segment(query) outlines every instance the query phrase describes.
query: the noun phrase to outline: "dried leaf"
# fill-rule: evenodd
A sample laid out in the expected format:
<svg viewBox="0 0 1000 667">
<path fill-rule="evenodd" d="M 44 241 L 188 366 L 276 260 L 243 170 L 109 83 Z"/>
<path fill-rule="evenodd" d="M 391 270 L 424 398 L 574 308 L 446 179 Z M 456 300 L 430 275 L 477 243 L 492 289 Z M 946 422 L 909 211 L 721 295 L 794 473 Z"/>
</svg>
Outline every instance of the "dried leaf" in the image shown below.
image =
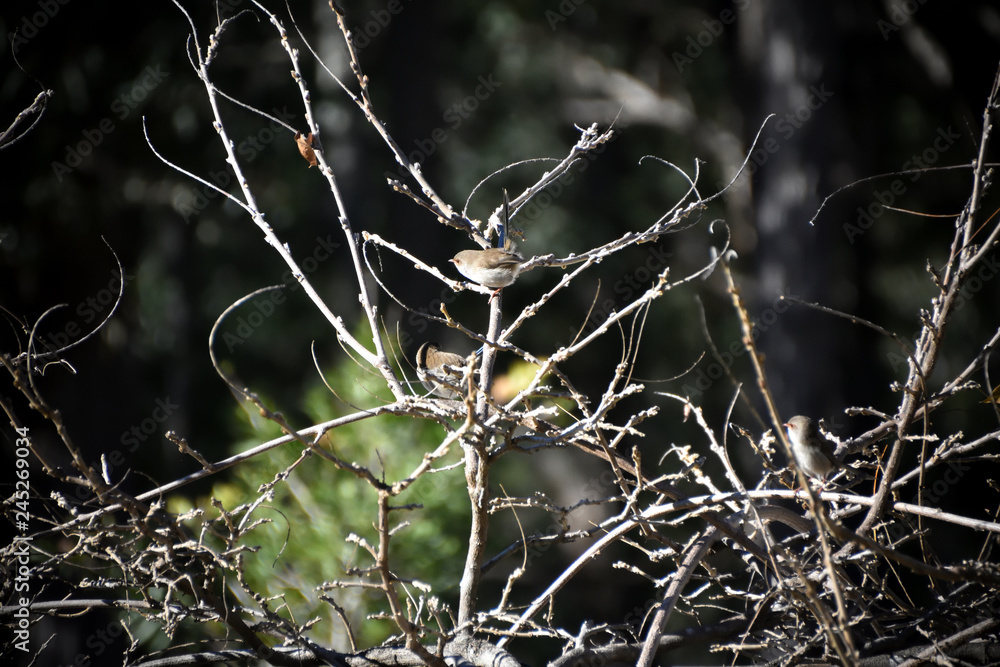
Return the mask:
<svg viewBox="0 0 1000 667">
<path fill-rule="evenodd" d="M 300 153 L 309 164 L 310 167 L 318 165 L 314 150 L 315 144 L 312 133 L 306 135 L 296 132 L 295 139 Z"/>
</svg>

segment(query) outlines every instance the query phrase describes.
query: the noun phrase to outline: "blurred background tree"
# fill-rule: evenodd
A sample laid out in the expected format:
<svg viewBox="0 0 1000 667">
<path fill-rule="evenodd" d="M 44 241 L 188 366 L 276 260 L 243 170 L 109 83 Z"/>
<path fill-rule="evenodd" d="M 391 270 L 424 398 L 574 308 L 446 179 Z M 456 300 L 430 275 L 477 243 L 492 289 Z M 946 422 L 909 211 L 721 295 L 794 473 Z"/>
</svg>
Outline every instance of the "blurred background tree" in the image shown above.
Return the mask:
<svg viewBox="0 0 1000 667">
<path fill-rule="evenodd" d="M 951 218 L 921 217 L 884 206 L 943 216 L 957 214 L 968 195 L 968 171 L 936 171 L 872 180 L 842 192 L 809 224 L 826 195 L 869 175 L 970 163 L 1000 44 L 1000 13 L 994 3 L 845 2 L 830 6 L 791 2 L 437 2 L 375 0 L 345 3 L 377 108 L 397 141 L 450 202 L 464 203 L 477 183 L 503 165 L 534 158 L 562 156 L 578 135 L 573 126 L 616 123 L 618 137 L 543 206 L 523 213 L 525 253 L 575 253 L 659 217 L 687 187 L 675 172 L 642 156 L 657 155 L 687 170 L 701 158 L 703 195 L 733 179 L 755 135 L 771 113 L 747 171 L 705 220 L 725 219 L 740 257 L 733 267 L 760 322 L 760 341 L 780 410 L 832 418 L 853 434 L 868 424 L 845 421 L 847 406 L 879 404 L 902 373 L 898 351 L 874 333 L 812 310 L 785 306 L 778 296 L 791 295 L 865 317 L 906 336 L 920 327 L 914 315 L 932 291 L 922 258 L 946 248 Z M 10 46 L 4 53 L 0 118 L 13 119 L 43 87 L 55 92 L 35 131 L 0 153 L 0 303 L 14 321 L 31 323 L 57 302 L 70 305 L 45 319 L 40 335 L 54 343 L 74 342 L 104 317 L 119 286 L 111 245 L 125 269 L 125 298 L 106 328 L 68 356 L 77 374 L 54 368 L 43 379 L 44 390 L 93 460 L 118 449 L 137 486 L 178 477 L 193 465 L 162 437 L 168 428 L 184 435 L 212 460 L 246 447 L 252 416 L 237 405 L 208 362 L 206 340 L 214 320 L 234 300 L 262 286 L 289 281 L 284 268 L 238 209 L 158 161 L 143 139 L 143 121 L 156 148 L 182 166 L 233 188 L 200 85 L 183 52 L 188 25 L 168 1 L 143 8 L 38 0 L 4 3 L 0 18 Z M 337 170 L 355 226 L 400 241 L 440 268 L 466 242 L 384 184 L 399 169 L 369 125 L 315 62 L 305 59 L 329 160 Z M 253 327 L 252 307 L 226 326 L 225 367 L 300 425 L 337 412 L 338 400 L 324 394 L 309 351 L 313 340 L 324 372 L 345 374 L 353 366 L 308 301 L 291 289 L 278 314 Z M 313 259 L 310 279 L 332 306 L 350 306 L 334 209 L 323 181 L 305 169 L 287 127 L 226 109 L 269 221 L 294 250 Z M 649 381 L 673 377 L 697 361 L 707 345 L 693 294 L 701 298 L 709 331 L 719 349 L 728 350 L 740 337 L 720 275 L 663 299 L 651 313 L 638 365 Z M 706 234 L 679 234 L 607 268 L 622 280 L 560 295 L 546 319 L 523 329 L 523 345 L 571 341 L 589 313 L 595 322 L 666 264 L 677 277 L 705 264 L 709 245 Z M 286 60 L 269 29 L 249 14 L 231 28 L 213 73 L 222 90 L 271 113 L 298 131 L 306 130 Z M 981 341 L 995 326 L 1000 283 L 986 275 L 959 314 L 961 330 L 944 353 L 942 371 L 967 360 L 960 341 Z M 300 26 L 333 71 L 343 74 L 346 58 L 333 16 L 324 2 L 291 2 Z M 692 393 L 720 420 L 734 390 L 708 356 L 687 377 L 653 387 Z M 383 300 L 380 311 L 410 357 L 424 339 L 467 350 L 467 342 Z M 383 257 L 386 281 L 405 300 L 435 309 L 441 286 L 392 257 Z M 534 181 L 546 163 L 528 163 L 492 179 L 469 202 L 469 216 L 482 218 L 497 205 L 502 186 L 514 191 Z M 670 407 L 644 425 L 647 460 L 657 460 L 667 446 L 694 438 Z M 553 493 L 588 479 L 587 463 L 534 468 L 521 483 Z M 419 445 L 419 438 L 390 431 L 362 440 L 384 457 Z M 536 270 L 505 294 L 507 309 L 515 313 L 541 289 L 544 273 Z M 595 390 L 621 350 L 596 347 L 572 363 L 594 368 Z M 248 2 L 184 3 L 199 22 L 242 12 Z M 970 408 L 940 416 L 967 430 L 990 416 Z M 458 317 L 481 311 L 479 300 L 461 294 L 450 307 Z M 622 581 L 608 581 L 624 610 L 635 605 Z M 736 352 L 731 371 L 749 379 L 747 359 Z M 738 407 L 735 420 L 759 431 L 749 414 Z M 192 498 L 214 491 L 206 482 L 187 489 Z M 748 479 L 756 474 L 757 462 L 745 451 Z"/>
</svg>

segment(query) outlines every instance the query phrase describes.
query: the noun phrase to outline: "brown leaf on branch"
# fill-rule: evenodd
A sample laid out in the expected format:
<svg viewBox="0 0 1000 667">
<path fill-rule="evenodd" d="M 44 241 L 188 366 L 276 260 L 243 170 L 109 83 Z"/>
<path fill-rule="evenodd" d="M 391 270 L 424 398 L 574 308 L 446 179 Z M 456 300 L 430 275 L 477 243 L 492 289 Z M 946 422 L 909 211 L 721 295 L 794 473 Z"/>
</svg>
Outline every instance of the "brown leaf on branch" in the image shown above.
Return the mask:
<svg viewBox="0 0 1000 667">
<path fill-rule="evenodd" d="M 317 166 L 318 162 L 315 155 L 314 148 L 318 147 L 318 141 L 315 141 L 312 132 L 307 135 L 296 132 L 295 139 L 299 152 L 308 163 L 310 167 Z"/>
</svg>

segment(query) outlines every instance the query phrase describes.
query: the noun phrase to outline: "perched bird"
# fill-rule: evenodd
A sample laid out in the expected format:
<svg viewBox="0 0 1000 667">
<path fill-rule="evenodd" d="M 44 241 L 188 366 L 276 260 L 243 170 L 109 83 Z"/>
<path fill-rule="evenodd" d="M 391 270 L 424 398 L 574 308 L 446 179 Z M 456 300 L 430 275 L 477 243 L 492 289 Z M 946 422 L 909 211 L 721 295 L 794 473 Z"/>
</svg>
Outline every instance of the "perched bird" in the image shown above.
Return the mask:
<svg viewBox="0 0 1000 667">
<path fill-rule="evenodd" d="M 418 376 L 427 390 L 437 396 L 450 399 L 459 398 L 465 393 L 461 388 L 466 359 L 458 354 L 442 351 L 436 342 L 425 342 L 419 348 L 416 355 L 416 366 Z"/>
<path fill-rule="evenodd" d="M 518 276 L 525 261 L 521 256 L 514 251 L 508 232 L 509 214 L 509 201 L 507 191 L 503 190 L 503 215 L 498 236 L 499 247 L 480 250 L 466 250 L 458 252 L 451 261 L 461 274 L 477 283 L 495 290 L 490 300 L 497 296 L 501 289 L 513 283 Z"/>
<path fill-rule="evenodd" d="M 513 283 L 517 277 L 525 260 L 519 255 L 512 251 L 501 248 L 491 248 L 482 250 L 465 250 L 458 252 L 450 262 L 454 263 L 460 273 L 477 283 L 495 289 L 494 296 L 503 288 Z"/>
<path fill-rule="evenodd" d="M 788 422 L 784 424 L 796 462 L 803 471 L 810 476 L 819 478 L 823 480 L 833 471 L 843 467 L 834 457 L 832 443 L 820 434 L 817 423 L 809 417 L 799 415 L 791 418 Z"/>
</svg>

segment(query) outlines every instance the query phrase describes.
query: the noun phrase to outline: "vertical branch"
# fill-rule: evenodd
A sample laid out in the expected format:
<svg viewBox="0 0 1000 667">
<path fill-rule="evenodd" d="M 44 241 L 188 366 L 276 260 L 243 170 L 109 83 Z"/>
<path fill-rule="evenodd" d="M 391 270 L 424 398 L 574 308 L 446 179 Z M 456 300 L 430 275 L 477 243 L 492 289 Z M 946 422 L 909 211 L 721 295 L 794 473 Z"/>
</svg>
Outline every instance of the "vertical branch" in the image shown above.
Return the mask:
<svg viewBox="0 0 1000 667">
<path fill-rule="evenodd" d="M 203 56 L 196 27 L 190 15 L 177 0 L 173 2 L 186 18 L 190 26 L 194 52 L 191 63 L 203 83 L 214 120 L 213 125 L 227 154 L 226 161 L 232 169 L 254 223 L 263 233 L 267 242 L 275 250 L 290 269 L 293 276 L 313 302 L 334 328 L 339 338 L 367 362 L 376 368 L 380 367 L 379 358 L 365 347 L 351 334 L 342 318 L 332 313 L 307 279 L 304 273 L 292 256 L 288 246 L 280 241 L 273 229 L 265 220 L 236 155 L 236 145 L 227 133 L 218 104 L 217 90 L 210 78 L 208 70 L 220 37 L 229 19 L 221 23 L 210 39 L 208 53 Z"/>
<path fill-rule="evenodd" d="M 1000 224 L 993 230 L 978 252 L 974 253 L 972 241 L 977 231 L 972 223 L 979 208 L 979 204 L 986 182 L 983 178 L 982 168 L 987 162 L 986 155 L 992 128 L 991 112 L 997 107 L 1000 94 L 1000 68 L 998 68 L 987 104 L 983 116 L 983 126 L 974 175 L 971 194 L 968 207 L 968 221 L 964 231 L 962 253 L 966 260 L 959 265 L 963 273 L 984 258 L 986 251 L 991 249 L 1000 234 Z"/>
<path fill-rule="evenodd" d="M 720 530 L 716 527 L 709 527 L 691 546 L 681 565 L 671 578 L 663 599 L 660 603 L 644 642 L 636 667 L 651 667 L 665 626 L 673 611 L 684 587 L 690 579 L 698 565 L 704 558 L 710 548 L 721 536 Z"/>
<path fill-rule="evenodd" d="M 420 163 L 412 163 L 388 132 L 383 122 L 379 120 L 374 111 L 368 89 L 368 77 L 363 73 L 350 29 L 347 27 L 345 14 L 334 1 L 330 0 L 328 4 L 337 17 L 338 25 L 343 35 L 348 50 L 350 66 L 358 81 L 360 89 L 360 99 L 335 76 L 331 74 L 344 91 L 359 107 L 369 122 L 382 138 L 394 156 L 397 162 L 407 170 L 420 186 L 422 192 L 432 203 L 431 208 L 441 217 L 452 225 L 472 233 L 476 228 L 465 216 L 457 213 L 436 192 L 424 175 Z"/>
<path fill-rule="evenodd" d="M 896 420 L 896 439 L 884 468 L 884 473 L 873 503 L 857 532 L 862 535 L 868 534 L 887 509 L 890 501 L 890 494 L 902 460 L 906 442 L 905 436 L 921 405 L 921 399 L 927 395 L 924 378 L 930 378 L 935 367 L 945 326 L 964 285 L 966 277 L 1000 233 L 1000 225 L 990 234 L 989 241 L 977 254 L 973 254 L 972 239 L 975 233 L 975 220 L 983 190 L 983 180 L 986 176 L 986 152 L 991 136 L 992 124 L 991 115 L 1000 95 L 1000 72 L 999 70 L 984 111 L 984 118 L 980 141 L 980 151 L 973 170 L 972 194 L 956 225 L 952 256 L 939 279 L 934 273 L 940 293 L 933 301 L 933 312 L 924 316 L 921 334 L 914 353 L 909 362 L 910 371 Z M 846 545 L 845 554 L 853 550 L 853 545 Z"/>
<path fill-rule="evenodd" d="M 389 547 L 390 537 L 389 514 L 390 510 L 389 501 L 392 496 L 388 490 L 383 489 L 379 491 L 378 504 L 378 528 L 379 544 L 377 554 L 377 565 L 382 581 L 382 586 L 386 593 L 393 618 L 399 628 L 405 635 L 407 648 L 416 653 L 423 659 L 426 664 L 438 667 L 445 667 L 444 661 L 439 657 L 432 655 L 419 641 L 419 629 L 405 615 L 395 587 L 395 579 L 389 567 Z"/>
<path fill-rule="evenodd" d="M 358 299 L 367 318 L 378 360 L 373 364 L 385 379 L 394 395 L 399 398 L 405 393 L 400 382 L 396 377 L 389 363 L 378 325 L 376 310 L 371 301 L 358 248 L 359 244 L 352 228 L 336 177 L 331 166 L 327 163 L 319 140 L 321 136 L 320 129 L 312 111 L 311 96 L 300 68 L 297 49 L 291 48 L 286 30 L 280 20 L 256 0 L 252 1 L 262 11 L 266 13 L 280 35 L 280 41 L 288 56 L 293 68 L 291 74 L 300 91 L 308 127 L 320 146 L 314 153 L 321 172 L 325 176 L 339 212 L 339 221 L 349 249 L 354 267 L 359 292 Z"/>
<path fill-rule="evenodd" d="M 743 343 L 753 365 L 759 389 L 764 400 L 779 440 L 800 485 L 806 492 L 811 512 L 816 522 L 825 566 L 838 608 L 837 620 L 838 626 L 837 631 L 821 618 L 817 617 L 826 632 L 834 649 L 845 664 L 854 664 L 858 656 L 848 629 L 848 616 L 841 587 L 833 566 L 830 547 L 827 537 L 830 522 L 825 507 L 816 495 L 803 471 L 797 465 L 767 384 L 762 362 L 754 341 L 753 328 L 727 263 L 722 261 L 722 265 L 734 306 L 739 316 L 743 333 Z M 807 590 L 810 591 L 808 579 L 798 570 Z M 822 603 L 817 599 L 812 599 L 813 604 L 818 610 Z"/>
<path fill-rule="evenodd" d="M 464 633 L 472 632 L 468 625 L 474 615 L 485 552 L 489 521 L 489 475 L 487 451 L 488 433 L 477 428 L 476 436 L 464 442 L 466 480 L 471 503 L 471 523 L 467 557 L 460 585 L 459 617 L 458 623 Z M 480 390 L 476 407 L 477 416 L 481 422 L 488 414 L 487 397 L 490 393 L 496 350 L 492 345 L 485 345 L 483 352 L 480 379 Z M 502 315 L 502 291 L 491 302 L 490 318 L 487 340 L 492 342 L 496 340 L 500 330 Z"/>
</svg>

